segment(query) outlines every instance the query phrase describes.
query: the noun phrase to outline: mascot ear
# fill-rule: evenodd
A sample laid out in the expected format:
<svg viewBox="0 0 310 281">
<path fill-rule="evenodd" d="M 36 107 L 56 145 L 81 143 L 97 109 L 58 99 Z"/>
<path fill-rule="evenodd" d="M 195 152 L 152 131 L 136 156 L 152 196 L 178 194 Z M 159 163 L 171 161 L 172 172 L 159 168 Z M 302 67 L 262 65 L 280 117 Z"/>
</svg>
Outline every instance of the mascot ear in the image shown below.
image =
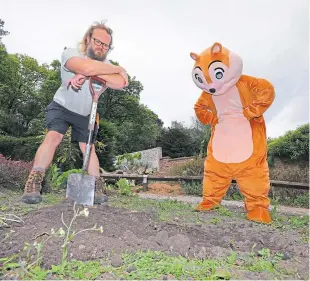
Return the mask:
<svg viewBox="0 0 310 281">
<path fill-rule="evenodd" d="M 198 55 L 195 53 L 191 52 L 190 55 L 192 59 L 196 61 L 198 59 Z"/>
<path fill-rule="evenodd" d="M 216 44 L 215 42 L 211 48 L 211 53 L 213 54 L 217 54 L 221 52 L 222 52 L 222 46 L 221 44 L 216 42 Z"/>
</svg>

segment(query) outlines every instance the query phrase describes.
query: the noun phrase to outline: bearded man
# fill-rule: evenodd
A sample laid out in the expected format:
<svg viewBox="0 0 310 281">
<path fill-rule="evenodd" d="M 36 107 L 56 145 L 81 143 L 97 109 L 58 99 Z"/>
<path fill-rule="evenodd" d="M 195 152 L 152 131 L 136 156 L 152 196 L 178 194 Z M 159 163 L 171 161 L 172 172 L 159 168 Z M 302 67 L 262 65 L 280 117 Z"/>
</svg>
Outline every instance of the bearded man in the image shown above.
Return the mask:
<svg viewBox="0 0 310 281">
<path fill-rule="evenodd" d="M 47 133 L 42 143 L 36 153 L 33 166 L 25 186 L 22 201 L 29 204 L 35 204 L 41 202 L 42 198 L 41 194 L 42 184 L 46 170 L 52 162 L 56 151 L 70 125 L 72 129 L 71 142 L 78 142 L 82 153 L 84 154 L 88 137 L 88 125 L 92 102 L 92 98 L 89 87 L 89 77 L 96 76 L 104 80 L 106 83 L 105 87 L 113 89 L 122 89 L 128 85 L 128 77 L 125 70 L 122 67 L 114 65 L 107 59 L 107 55 L 112 48 L 112 30 L 103 22 L 99 23 L 95 22 L 86 32 L 82 40 L 77 48 L 67 48 L 63 51 L 61 59 L 61 85 L 56 92 L 52 101 L 46 108 L 46 125 Z M 96 177 L 95 197 L 94 204 L 100 204 L 108 199 L 103 192 L 103 183 L 100 177 L 100 170 L 98 158 L 95 151 L 93 144 L 88 169 L 88 174 Z"/>
</svg>

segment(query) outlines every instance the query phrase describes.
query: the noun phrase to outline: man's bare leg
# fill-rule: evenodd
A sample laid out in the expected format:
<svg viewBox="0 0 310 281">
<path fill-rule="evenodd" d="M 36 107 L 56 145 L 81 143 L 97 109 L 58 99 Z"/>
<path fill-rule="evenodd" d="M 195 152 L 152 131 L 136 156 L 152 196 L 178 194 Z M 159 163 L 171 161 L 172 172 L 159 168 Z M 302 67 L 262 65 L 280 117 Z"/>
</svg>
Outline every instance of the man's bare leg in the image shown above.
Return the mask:
<svg viewBox="0 0 310 281">
<path fill-rule="evenodd" d="M 95 151 L 95 147 L 93 144 L 92 147 L 89 162 L 88 170 L 88 174 L 96 177 L 95 197 L 94 202 L 96 204 L 100 204 L 105 202 L 109 199 L 108 198 L 104 193 L 104 182 L 100 176 L 100 167 L 98 158 Z M 86 143 L 79 143 L 80 148 L 84 156 L 86 148 Z"/>
<path fill-rule="evenodd" d="M 57 148 L 61 142 L 63 138 L 63 135 L 55 131 L 49 131 L 46 136 L 44 140 L 38 149 L 35 156 L 33 168 L 40 168 L 44 170 L 46 170 L 49 166 L 52 163 L 55 152 Z"/>
<path fill-rule="evenodd" d="M 63 135 L 55 131 L 49 131 L 45 137 L 42 143 L 38 149 L 35 156 L 34 163 L 33 167 L 30 173 L 24 189 L 24 194 L 22 198 L 22 201 L 29 204 L 35 204 L 41 202 L 42 198 L 40 193 L 42 186 L 41 184 L 45 175 L 46 170 L 52 162 L 56 149 L 60 143 L 63 137 Z"/>
</svg>

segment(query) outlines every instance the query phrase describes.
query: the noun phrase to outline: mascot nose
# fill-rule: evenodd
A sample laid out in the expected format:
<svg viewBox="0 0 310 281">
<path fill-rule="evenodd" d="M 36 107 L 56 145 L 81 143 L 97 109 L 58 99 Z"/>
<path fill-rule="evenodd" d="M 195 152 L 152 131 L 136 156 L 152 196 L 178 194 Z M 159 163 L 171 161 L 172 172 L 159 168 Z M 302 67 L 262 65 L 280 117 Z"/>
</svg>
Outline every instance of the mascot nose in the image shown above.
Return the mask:
<svg viewBox="0 0 310 281">
<path fill-rule="evenodd" d="M 215 93 L 216 91 L 216 89 L 212 88 L 208 91 L 210 91 L 210 93 Z"/>
</svg>

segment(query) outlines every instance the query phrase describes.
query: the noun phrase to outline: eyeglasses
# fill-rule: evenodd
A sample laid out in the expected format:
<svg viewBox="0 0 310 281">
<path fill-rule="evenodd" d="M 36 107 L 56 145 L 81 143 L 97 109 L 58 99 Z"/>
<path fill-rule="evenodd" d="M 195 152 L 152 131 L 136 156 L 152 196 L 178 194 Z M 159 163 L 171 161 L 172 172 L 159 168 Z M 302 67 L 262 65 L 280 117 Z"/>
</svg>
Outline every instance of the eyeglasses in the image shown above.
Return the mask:
<svg viewBox="0 0 310 281">
<path fill-rule="evenodd" d="M 110 47 L 108 44 L 104 43 L 97 39 L 93 37 L 91 38 L 94 40 L 94 44 L 98 46 L 102 46 L 104 48 L 102 49 L 108 50 Z"/>
</svg>

